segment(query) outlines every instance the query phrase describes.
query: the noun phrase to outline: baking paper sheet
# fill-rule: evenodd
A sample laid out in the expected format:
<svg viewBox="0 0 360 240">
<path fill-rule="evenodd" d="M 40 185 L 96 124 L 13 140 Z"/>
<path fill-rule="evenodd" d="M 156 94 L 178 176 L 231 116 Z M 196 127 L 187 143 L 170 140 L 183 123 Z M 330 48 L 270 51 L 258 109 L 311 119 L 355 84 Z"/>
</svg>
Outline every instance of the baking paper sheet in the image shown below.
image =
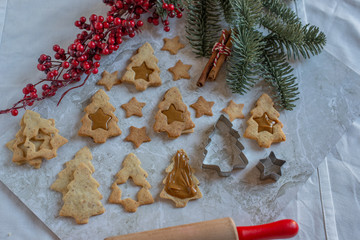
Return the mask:
<svg viewBox="0 0 360 240">
<path fill-rule="evenodd" d="M 215 171 L 201 169 L 201 157 L 207 135 L 206 131 L 215 123 L 230 99 L 246 104 L 243 111 L 247 115 L 260 95 L 268 90 L 266 85 L 259 84 L 247 94 L 243 96 L 232 94 L 225 84 L 225 73 L 224 68 L 216 82 L 208 83 L 202 88 L 197 88 L 195 84 L 207 60 L 196 58 L 188 45 L 175 56 L 161 50 L 162 38 L 180 35 L 181 41 L 187 43 L 184 31 L 184 21 L 171 22 L 173 30 L 167 34 L 160 28 L 146 26 L 142 34 L 129 41 L 124 41 L 118 52 L 102 60 L 100 71 L 123 71 L 134 51 L 146 41 L 152 45 L 159 60 L 163 85 L 138 93 L 132 85 L 117 85 L 108 93 L 111 102 L 117 109 L 115 113 L 119 120 L 119 126 L 123 132 L 121 136 L 110 139 L 103 145 L 95 144 L 90 139 L 77 136 L 84 107 L 89 104 L 89 98 L 101 87 L 94 85 L 100 76 L 91 77 L 85 86 L 69 93 L 60 105 L 56 107 L 60 94 L 31 108 L 46 118 L 54 118 L 61 135 L 69 139 L 69 143 L 59 149 L 57 158 L 45 162 L 39 171 L 25 166 L 17 166 L 11 162 L 12 153 L 3 145 L 12 139 L 19 128 L 20 116 L 1 115 L 0 178 L 44 223 L 62 239 L 74 238 L 79 239 L 93 238 L 100 239 L 108 236 L 231 216 L 238 225 L 248 224 L 248 218 L 254 224 L 270 221 L 280 214 L 290 200 L 294 198 L 299 187 L 305 182 L 352 121 L 360 113 L 358 93 L 360 89 L 358 76 L 339 61 L 326 52 L 295 65 L 301 93 L 296 109 L 291 112 L 281 112 L 280 120 L 284 123 L 284 131 L 287 137 L 287 142 L 273 145 L 270 149 L 260 149 L 254 141 L 242 138 L 249 164 L 244 170 L 237 170 L 229 178 L 220 178 Z M 7 6 L 7 12 L 0 49 L 0 65 L 1 94 L 9 97 L 0 103 L 3 109 L 21 97 L 21 88 L 29 82 L 36 82 L 42 75 L 36 71 L 36 58 L 43 52 L 50 53 L 51 46 L 56 42 L 65 47 L 78 31 L 71 27 L 77 16 L 88 16 L 96 8 L 99 13 L 104 11 L 103 4 L 98 1 L 74 2 L 63 1 L 55 3 L 36 1 L 10 1 Z M 72 219 L 59 217 L 58 213 L 62 205 L 61 194 L 48 189 L 56 178 L 56 174 L 63 169 L 63 164 L 74 157 L 75 153 L 84 146 L 89 146 L 93 154 L 93 163 L 96 170 L 93 176 L 100 184 L 99 190 L 104 196 L 103 203 L 107 211 L 102 215 L 91 218 L 87 225 L 77 226 Z M 181 91 L 185 103 L 189 105 L 195 102 L 200 95 L 209 101 L 215 101 L 213 117 L 194 118 L 194 110 L 190 108 L 196 126 L 195 133 L 182 136 L 175 140 L 168 140 L 164 134 L 155 134 L 152 130 L 157 105 L 166 90 L 176 85 Z M 148 180 L 153 187 L 151 191 L 155 200 L 154 204 L 140 207 L 136 213 L 126 213 L 121 206 L 106 203 L 115 174 L 120 170 L 122 161 L 129 152 L 134 152 L 142 162 L 142 166 L 149 174 Z M 180 148 L 185 149 L 201 183 L 200 188 L 205 197 L 196 201 L 191 201 L 185 209 L 176 209 L 171 202 L 159 198 L 166 167 L 170 164 L 171 157 Z M 288 161 L 283 167 L 283 176 L 276 182 L 259 180 L 260 173 L 255 166 L 258 160 L 267 156 L 271 149 L 280 158 Z M 131 143 L 122 141 L 128 134 L 130 125 L 137 127 L 147 126 L 152 141 L 135 150 Z M 192 64 L 191 80 L 172 81 L 172 76 L 166 69 L 173 66 L 179 58 L 186 64 Z M 127 119 L 120 105 L 129 101 L 132 96 L 147 104 L 143 110 L 144 118 L 131 117 Z M 246 126 L 245 120 L 235 120 L 234 127 L 242 135 Z M 299 13 L 304 10 L 298 6 Z M 32 9 L 29 17 L 28 9 Z"/>
</svg>

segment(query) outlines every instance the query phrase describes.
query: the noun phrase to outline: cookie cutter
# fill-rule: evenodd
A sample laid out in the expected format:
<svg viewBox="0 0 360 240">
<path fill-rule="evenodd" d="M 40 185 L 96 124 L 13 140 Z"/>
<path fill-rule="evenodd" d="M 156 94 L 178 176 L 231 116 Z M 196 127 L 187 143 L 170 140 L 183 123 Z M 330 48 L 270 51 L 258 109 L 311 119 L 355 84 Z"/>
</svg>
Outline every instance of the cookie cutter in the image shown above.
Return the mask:
<svg viewBox="0 0 360 240">
<path fill-rule="evenodd" d="M 264 159 L 260 159 L 257 165 L 256 166 L 260 171 L 261 172 L 260 179 L 263 180 L 270 178 L 276 181 L 282 176 L 281 169 L 282 165 L 286 163 L 286 161 L 284 160 L 278 159 L 275 155 L 273 151 L 271 151 L 269 155 L 265 158 Z"/>
<path fill-rule="evenodd" d="M 222 114 L 214 125 L 208 138 L 204 149 L 202 163 L 202 168 L 216 170 L 219 176 L 225 177 L 230 176 L 231 172 L 235 169 L 241 169 L 245 168 L 248 163 L 248 159 L 247 158 L 242 151 L 244 150 L 244 146 L 239 142 L 240 135 L 237 131 L 232 128 L 233 124 Z M 234 142 L 227 146 L 221 146 L 221 150 L 209 157 L 208 155 L 210 151 L 209 147 L 212 145 L 214 136 L 218 133 L 216 132 L 220 132 L 220 134 L 228 133 L 229 138 L 227 140 Z M 226 151 L 226 147 L 231 147 L 231 154 L 227 153 L 223 153 Z M 223 161 L 223 159 L 219 159 L 219 155 L 228 155 L 223 157 L 228 161 Z"/>
</svg>

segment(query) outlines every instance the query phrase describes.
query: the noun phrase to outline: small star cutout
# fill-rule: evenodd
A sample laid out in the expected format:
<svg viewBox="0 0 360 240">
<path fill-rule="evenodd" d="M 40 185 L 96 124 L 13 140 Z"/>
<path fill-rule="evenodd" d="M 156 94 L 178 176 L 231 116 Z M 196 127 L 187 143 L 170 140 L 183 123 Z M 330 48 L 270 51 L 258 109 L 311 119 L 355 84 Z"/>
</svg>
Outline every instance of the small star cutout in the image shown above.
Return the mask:
<svg viewBox="0 0 360 240">
<path fill-rule="evenodd" d="M 254 118 L 254 120 L 258 125 L 258 132 L 266 131 L 272 134 L 273 134 L 273 125 L 277 123 L 268 117 L 270 116 L 268 116 L 265 112 L 261 117 L 258 118 Z"/>
<path fill-rule="evenodd" d="M 183 112 L 177 110 L 173 104 L 171 104 L 168 110 L 165 110 L 161 112 L 167 117 L 167 123 L 170 124 L 175 121 L 184 122 Z"/>
<path fill-rule="evenodd" d="M 263 180 L 270 178 L 271 178 L 276 181 L 281 177 L 281 169 L 282 165 L 287 161 L 276 158 L 275 154 L 271 150 L 271 152 L 268 157 L 264 158 L 266 159 L 261 159 L 257 165 L 255 166 L 260 170 L 261 174 L 260 179 Z"/>
<path fill-rule="evenodd" d="M 242 120 L 244 117 L 244 113 L 243 115 L 242 110 L 244 106 L 244 104 L 237 104 L 232 100 L 231 100 L 226 108 L 225 107 L 222 111 L 228 114 L 229 117 L 231 122 L 237 118 L 241 118 Z"/>
<path fill-rule="evenodd" d="M 93 114 L 89 114 L 89 117 L 92 121 L 92 130 L 97 130 L 95 129 L 101 128 L 105 130 L 108 130 L 108 123 L 111 119 L 112 117 L 104 113 L 102 109 L 100 108 Z"/>
<path fill-rule="evenodd" d="M 164 45 L 162 49 L 160 50 L 165 50 L 170 52 L 170 54 L 175 55 L 181 49 L 185 47 L 186 46 L 179 42 L 179 36 L 176 36 L 176 37 L 172 39 L 166 38 L 162 39 L 164 40 Z"/>
<path fill-rule="evenodd" d="M 151 140 L 149 136 L 147 135 L 146 131 L 146 127 L 138 128 L 131 126 L 129 135 L 125 138 L 125 141 L 129 141 L 133 143 L 137 149 L 143 142 L 150 142 Z"/>
<path fill-rule="evenodd" d="M 214 102 L 212 101 L 209 102 L 205 100 L 201 95 L 196 102 L 193 104 L 189 106 L 193 108 L 196 110 L 196 118 L 198 118 L 204 115 L 213 116 L 212 109 L 211 109 L 214 104 Z"/>
<path fill-rule="evenodd" d="M 121 105 L 121 109 L 122 107 L 126 112 L 126 118 L 127 118 L 134 115 L 140 117 L 144 116 L 143 115 L 142 112 L 142 108 L 147 104 L 143 102 L 138 102 L 136 98 L 134 96 L 128 103 Z"/>
<path fill-rule="evenodd" d="M 101 85 L 105 86 L 106 90 L 109 91 L 113 86 L 121 83 L 121 80 L 117 78 L 118 72 L 119 71 L 116 71 L 110 74 L 110 73 L 105 70 L 102 74 L 102 78 L 97 82 L 97 85 Z"/>
<path fill-rule="evenodd" d="M 168 69 L 173 75 L 173 79 L 174 81 L 178 80 L 182 78 L 186 79 L 190 79 L 190 76 L 188 72 L 192 66 L 193 65 L 189 65 L 183 64 L 183 63 L 180 59 L 175 65 L 175 66 Z"/>
<path fill-rule="evenodd" d="M 145 60 L 139 67 L 132 67 L 132 68 L 135 73 L 135 80 L 139 79 L 143 79 L 148 82 L 150 81 L 149 79 L 149 75 L 154 72 L 154 70 L 147 67 L 146 62 L 145 64 Z"/>
</svg>

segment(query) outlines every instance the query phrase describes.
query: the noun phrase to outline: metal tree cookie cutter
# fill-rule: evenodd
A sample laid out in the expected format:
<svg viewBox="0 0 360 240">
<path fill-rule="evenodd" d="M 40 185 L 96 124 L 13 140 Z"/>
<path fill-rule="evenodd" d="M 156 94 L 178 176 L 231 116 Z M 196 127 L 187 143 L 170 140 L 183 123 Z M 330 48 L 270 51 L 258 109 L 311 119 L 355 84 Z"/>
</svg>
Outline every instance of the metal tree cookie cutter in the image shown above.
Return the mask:
<svg viewBox="0 0 360 240">
<path fill-rule="evenodd" d="M 231 172 L 235 169 L 241 169 L 245 168 L 248 163 L 248 160 L 242 151 L 244 150 L 244 146 L 239 141 L 240 136 L 238 132 L 232 128 L 233 124 L 223 115 L 221 115 L 216 123 L 212 128 L 212 130 L 207 140 L 203 154 L 202 169 L 212 169 L 217 171 L 220 176 L 225 177 L 230 176 Z M 222 143 L 220 146 L 218 142 Z"/>
</svg>

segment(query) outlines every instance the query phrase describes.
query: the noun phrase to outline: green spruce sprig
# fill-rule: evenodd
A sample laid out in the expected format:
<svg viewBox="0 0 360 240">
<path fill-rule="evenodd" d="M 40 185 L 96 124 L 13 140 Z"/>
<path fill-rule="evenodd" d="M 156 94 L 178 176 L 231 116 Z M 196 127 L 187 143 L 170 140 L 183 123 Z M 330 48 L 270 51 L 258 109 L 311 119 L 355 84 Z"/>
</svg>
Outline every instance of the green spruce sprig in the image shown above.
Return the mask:
<svg viewBox="0 0 360 240">
<path fill-rule="evenodd" d="M 219 21 L 221 16 L 220 11 L 220 7 L 217 0 L 194 0 L 189 2 L 188 9 L 189 10 L 186 27 L 187 38 L 189 41 L 193 48 L 193 52 L 198 56 L 210 56 L 212 48 L 214 44 L 218 39 L 220 35 L 221 31 L 221 27 Z"/>
</svg>

